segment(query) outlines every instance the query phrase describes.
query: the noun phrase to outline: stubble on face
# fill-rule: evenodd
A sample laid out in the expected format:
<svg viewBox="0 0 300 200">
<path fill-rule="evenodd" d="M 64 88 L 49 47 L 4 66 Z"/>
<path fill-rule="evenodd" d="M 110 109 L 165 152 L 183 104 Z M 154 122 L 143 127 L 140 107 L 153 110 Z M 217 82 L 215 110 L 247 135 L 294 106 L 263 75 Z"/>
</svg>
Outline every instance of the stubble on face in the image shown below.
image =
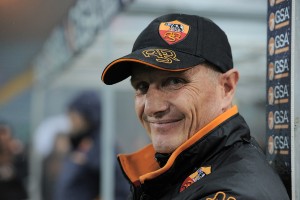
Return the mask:
<svg viewBox="0 0 300 200">
<path fill-rule="evenodd" d="M 219 73 L 205 66 L 201 65 L 182 72 L 171 72 L 154 69 L 147 67 L 140 67 L 133 70 L 132 80 L 132 84 L 136 91 L 135 103 L 136 113 L 151 139 L 155 150 L 161 153 L 171 153 L 222 112 L 219 101 L 221 100 L 220 87 L 218 83 Z"/>
</svg>

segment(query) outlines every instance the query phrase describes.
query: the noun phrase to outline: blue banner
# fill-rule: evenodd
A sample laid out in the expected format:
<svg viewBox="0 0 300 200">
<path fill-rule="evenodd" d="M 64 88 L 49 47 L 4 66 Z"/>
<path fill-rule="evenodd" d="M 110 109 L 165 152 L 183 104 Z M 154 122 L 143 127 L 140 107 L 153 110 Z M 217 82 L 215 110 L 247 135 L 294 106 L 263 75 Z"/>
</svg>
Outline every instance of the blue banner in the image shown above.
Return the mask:
<svg viewBox="0 0 300 200">
<path fill-rule="evenodd" d="M 291 0 L 269 0 L 268 5 L 268 20 L 267 43 L 267 74 L 266 81 L 267 89 L 266 93 L 267 101 L 266 111 L 267 129 L 267 150 L 266 152 L 268 161 L 279 174 L 285 185 L 289 194 L 291 195 L 291 41 Z"/>
</svg>

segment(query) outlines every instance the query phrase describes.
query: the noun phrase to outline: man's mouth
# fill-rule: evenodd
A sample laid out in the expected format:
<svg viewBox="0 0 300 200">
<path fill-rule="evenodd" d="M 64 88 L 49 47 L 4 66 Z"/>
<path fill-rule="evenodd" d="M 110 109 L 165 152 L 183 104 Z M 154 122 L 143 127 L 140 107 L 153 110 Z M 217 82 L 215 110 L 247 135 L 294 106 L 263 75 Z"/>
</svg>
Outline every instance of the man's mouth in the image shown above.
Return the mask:
<svg viewBox="0 0 300 200">
<path fill-rule="evenodd" d="M 172 119 L 156 120 L 151 120 L 147 121 L 149 124 L 152 130 L 155 130 L 161 133 L 165 133 L 174 128 L 178 127 L 179 123 L 184 119 L 182 118 L 180 119 Z"/>
<path fill-rule="evenodd" d="M 178 122 L 182 120 L 183 119 L 166 119 L 162 120 L 145 120 L 149 123 L 154 124 L 166 124 Z"/>
</svg>

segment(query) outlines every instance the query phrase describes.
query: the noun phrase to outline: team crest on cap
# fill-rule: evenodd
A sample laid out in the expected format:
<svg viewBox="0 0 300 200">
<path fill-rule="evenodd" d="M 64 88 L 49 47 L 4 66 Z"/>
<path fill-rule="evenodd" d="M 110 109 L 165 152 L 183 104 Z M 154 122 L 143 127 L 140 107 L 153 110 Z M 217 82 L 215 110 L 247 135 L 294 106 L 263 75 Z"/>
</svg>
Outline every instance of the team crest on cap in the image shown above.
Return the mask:
<svg viewBox="0 0 300 200">
<path fill-rule="evenodd" d="M 177 20 L 173 20 L 175 21 L 166 22 L 162 22 L 159 27 L 159 33 L 163 40 L 167 42 L 170 45 L 177 43 L 183 40 L 187 35 L 189 31 L 190 27 L 190 26 L 183 23 Z"/>
</svg>

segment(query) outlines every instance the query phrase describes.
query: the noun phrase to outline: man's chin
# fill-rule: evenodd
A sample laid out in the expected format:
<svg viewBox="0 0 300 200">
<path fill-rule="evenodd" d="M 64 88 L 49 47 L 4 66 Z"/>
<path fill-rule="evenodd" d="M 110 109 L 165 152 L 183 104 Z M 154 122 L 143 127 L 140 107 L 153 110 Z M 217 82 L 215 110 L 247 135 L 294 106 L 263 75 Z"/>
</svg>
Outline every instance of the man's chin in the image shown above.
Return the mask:
<svg viewBox="0 0 300 200">
<path fill-rule="evenodd" d="M 157 132 L 153 130 L 151 131 L 153 131 L 150 135 L 151 140 L 154 148 L 156 152 L 161 153 L 170 153 L 174 152 L 177 148 L 187 140 L 186 134 L 183 133 L 185 132 L 180 130 L 183 130 L 179 127 L 178 126 L 177 130 L 168 131 L 164 132 Z"/>
<path fill-rule="evenodd" d="M 175 143 L 171 144 L 170 142 L 159 142 L 161 143 L 154 142 L 153 145 L 154 148 L 157 153 L 171 153 L 175 151 L 182 143 L 177 143 L 173 144 Z"/>
</svg>

